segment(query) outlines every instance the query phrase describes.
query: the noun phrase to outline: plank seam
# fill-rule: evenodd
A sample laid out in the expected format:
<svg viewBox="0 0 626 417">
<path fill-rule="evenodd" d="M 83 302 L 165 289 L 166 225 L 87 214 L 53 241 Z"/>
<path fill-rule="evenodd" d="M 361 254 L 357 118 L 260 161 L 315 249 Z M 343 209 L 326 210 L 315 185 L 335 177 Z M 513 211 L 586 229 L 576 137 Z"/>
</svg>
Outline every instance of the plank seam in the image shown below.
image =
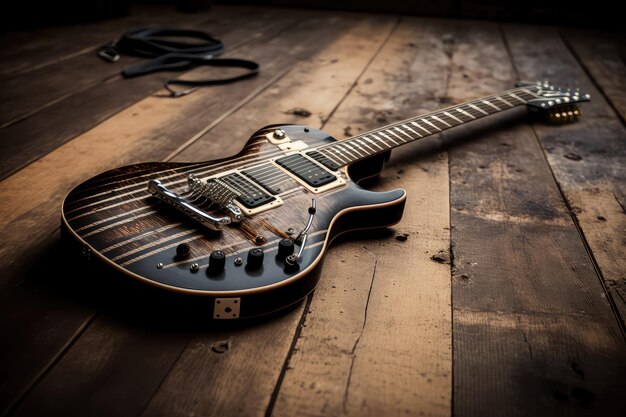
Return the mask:
<svg viewBox="0 0 626 417">
<path fill-rule="evenodd" d="M 363 68 L 350 87 L 344 95 L 338 102 L 328 115 L 322 122 L 320 130 L 323 130 L 328 122 L 332 117 L 341 105 L 345 100 L 351 93 L 358 84 L 359 81 L 363 76 L 388 42 L 392 35 L 396 30 L 400 23 L 402 19 L 398 16 L 394 24 L 385 38 L 370 59 Z"/>
<path fill-rule="evenodd" d="M 292 356 L 294 352 L 297 342 L 300 337 L 314 295 L 313 291 L 308 297 L 294 334 L 292 341 L 284 362 L 281 368 L 281 370 L 267 407 L 264 416 L 269 417 L 271 416 L 274 408 L 284 379 Z"/>
<path fill-rule="evenodd" d="M 617 322 L 623 339 L 626 343 L 626 324 L 624 320 L 620 315 L 612 294 L 607 288 L 603 274 L 589 244 L 578 219 L 569 201 L 565 192 L 561 186 L 552 167 L 549 162 L 546 151 L 534 126 L 530 124 L 535 140 L 537 143 L 544 161 L 548 168 L 562 200 L 581 240 L 593 267 L 610 307 Z M 505 32 L 501 30 L 506 50 L 512 63 L 516 77 L 519 78 L 519 73 L 515 64 L 514 58 Z M 583 70 L 594 85 L 596 83 L 593 79 L 583 66 Z M 568 50 L 572 53 L 577 61 L 581 65 L 580 61 L 568 46 Z M 559 33 L 562 40 L 567 47 L 567 44 Z"/>
<path fill-rule="evenodd" d="M 623 126 L 626 126 L 626 121 L 621 113 L 617 108 L 614 103 L 606 92 L 602 87 L 595 79 L 576 51 L 572 44 L 571 44 L 563 34 L 560 29 L 558 32 L 560 38 L 568 50 L 572 55 L 583 71 L 587 77 L 601 94 L 622 123 Z"/>
<path fill-rule="evenodd" d="M 612 292 L 609 291 L 605 283 L 605 279 L 594 254 L 583 231 L 579 221 L 565 193 L 557 179 L 553 170 L 548 161 L 546 153 L 536 132 L 534 126 L 531 126 L 536 140 L 540 148 L 545 161 L 552 176 L 562 199 L 565 205 L 575 227 L 579 235 L 599 280 L 608 302 L 618 324 L 624 342 L 626 342 L 626 322 L 620 315 L 615 302 Z"/>
<path fill-rule="evenodd" d="M 268 88 L 274 84 L 288 73 L 293 67 L 293 65 L 288 67 L 273 77 L 264 84 L 260 86 L 230 109 L 217 118 L 206 127 L 201 130 L 171 153 L 163 161 L 169 161 L 186 149 L 207 133 L 213 129 L 226 119 L 258 96 Z"/>
<path fill-rule="evenodd" d="M 267 408 L 265 413 L 265 417 L 271 416 L 277 400 L 289 363 L 294 351 L 297 341 L 301 334 L 303 325 L 309 310 L 314 293 L 313 291 L 308 299 L 301 317 L 289 350 L 272 394 Z M 321 128 L 322 130 L 348 96 L 358 84 L 358 82 L 366 72 L 387 43 L 401 22 L 401 18 L 397 17 L 394 24 L 389 31 L 389 32 L 358 75 L 348 90 L 333 108 L 326 118 L 322 122 Z M 352 372 L 352 364 L 351 366 L 350 373 Z M 356 347 L 356 343 L 353 350 L 353 352 Z M 369 301 L 369 293 L 368 295 L 368 303 Z"/>
<path fill-rule="evenodd" d="M 1 417 L 5 417 L 12 413 L 20 404 L 24 399 L 35 387 L 52 369 L 61 359 L 74 345 L 78 340 L 92 324 L 99 313 L 96 311 L 86 320 L 83 323 L 77 330 L 42 369 L 35 376 L 31 381 L 15 398 L 7 407 L 0 416 Z"/>
<path fill-rule="evenodd" d="M 21 115 L 0 125 L 0 130 L 17 123 L 22 122 L 40 111 L 57 104 L 73 96 L 96 87 L 102 84 L 107 84 L 124 78 L 119 74 L 112 74 L 95 83 L 90 84 L 82 88 L 78 91 L 66 94 L 60 97 L 42 105 L 39 107 Z M 142 100 L 128 104 L 128 106 L 121 108 L 109 115 L 98 121 L 98 123 L 82 132 L 67 138 L 66 140 L 60 142 L 55 149 L 69 142 L 73 139 L 80 136 L 94 127 L 112 118 L 141 101 Z M 0 178 L 2 180 L 12 175 L 28 166 L 47 155 L 47 154 L 37 156 L 21 164 L 10 171 L 3 174 Z M 269 40 L 274 39 L 299 23 L 297 20 L 286 24 L 284 28 L 276 33 L 267 38 Z M 231 49 L 233 51 L 247 44 L 260 39 L 253 36 L 247 39 L 249 40 L 244 40 L 234 45 Z M 154 90 L 146 97 L 154 96 L 161 88 Z M 179 75 L 180 77 L 194 70 L 190 70 Z M 239 110 L 237 106 L 233 111 Z M 197 22 L 198 25 L 204 22 Z M 242 105 L 248 102 L 237 104 Z"/>
<path fill-rule="evenodd" d="M 347 405 L 353 370 L 354 365 L 356 357 L 355 352 L 363 334 L 367 322 L 368 310 L 369 305 L 372 291 L 376 274 L 377 264 L 377 259 L 374 265 L 372 276 L 364 310 L 364 317 L 363 324 L 360 330 L 360 332 L 355 342 L 351 351 L 351 362 L 347 382 L 342 401 L 342 408 L 344 413 L 347 414 Z"/>
<path fill-rule="evenodd" d="M 155 396 L 159 391 L 170 374 L 172 370 L 176 365 L 186 350 L 192 339 L 190 337 L 180 350 L 175 360 L 173 360 L 171 364 L 165 373 L 163 377 L 159 383 L 155 388 L 152 393 L 146 401 L 144 405 L 140 411 L 136 416 L 142 416 L 145 412 Z"/>
</svg>

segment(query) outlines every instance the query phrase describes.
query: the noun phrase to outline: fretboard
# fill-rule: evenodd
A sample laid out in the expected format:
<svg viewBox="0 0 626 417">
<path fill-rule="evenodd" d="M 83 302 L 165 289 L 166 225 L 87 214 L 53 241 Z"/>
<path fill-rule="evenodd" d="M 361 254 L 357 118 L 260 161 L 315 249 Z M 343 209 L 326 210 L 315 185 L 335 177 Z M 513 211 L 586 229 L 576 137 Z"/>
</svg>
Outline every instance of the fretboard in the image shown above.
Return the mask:
<svg viewBox="0 0 626 417">
<path fill-rule="evenodd" d="M 529 100 L 537 98 L 540 87 L 533 86 L 514 89 L 495 95 L 482 98 L 402 121 L 349 138 L 320 147 L 306 154 L 330 168 L 335 169 L 419 139 L 442 132 L 453 127 L 493 114 L 519 106 L 527 104 Z"/>
</svg>

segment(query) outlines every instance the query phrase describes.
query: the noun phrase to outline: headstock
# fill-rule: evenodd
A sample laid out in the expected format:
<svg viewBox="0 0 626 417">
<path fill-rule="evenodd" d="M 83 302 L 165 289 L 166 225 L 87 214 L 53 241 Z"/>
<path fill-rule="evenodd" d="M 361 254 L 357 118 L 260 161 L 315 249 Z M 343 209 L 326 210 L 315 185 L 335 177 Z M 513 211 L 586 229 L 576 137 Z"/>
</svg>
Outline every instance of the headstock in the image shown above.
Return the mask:
<svg viewBox="0 0 626 417">
<path fill-rule="evenodd" d="M 548 121 L 555 123 L 562 123 L 575 121 L 579 119 L 582 113 L 576 104 L 589 101 L 592 97 L 586 93 L 581 93 L 579 89 L 563 89 L 550 84 L 548 81 L 533 83 L 518 83 L 517 87 L 530 87 L 537 98 L 529 100 L 527 104 L 531 107 L 542 111 Z"/>
</svg>

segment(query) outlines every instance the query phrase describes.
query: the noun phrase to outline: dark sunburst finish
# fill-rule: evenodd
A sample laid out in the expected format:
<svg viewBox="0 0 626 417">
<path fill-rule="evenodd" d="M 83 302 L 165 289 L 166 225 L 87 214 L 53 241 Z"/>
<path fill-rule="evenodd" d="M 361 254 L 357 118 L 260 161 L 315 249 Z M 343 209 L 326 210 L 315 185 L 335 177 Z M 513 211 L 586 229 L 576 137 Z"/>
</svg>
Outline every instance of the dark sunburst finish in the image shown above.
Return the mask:
<svg viewBox="0 0 626 417">
<path fill-rule="evenodd" d="M 209 307 L 218 299 L 238 298 L 240 305 L 238 318 L 258 316 L 291 305 L 306 296 L 317 284 L 318 274 L 309 274 L 320 262 L 327 246 L 334 237 L 348 230 L 389 226 L 398 222 L 402 215 L 406 194 L 404 190 L 394 190 L 382 193 L 368 191 L 356 185 L 361 179 L 372 177 L 381 170 L 383 154 L 340 170 L 347 182 L 344 186 L 316 195 L 300 185 L 280 196 L 285 202 L 279 207 L 245 218 L 242 222 L 226 226 L 222 231 L 212 231 L 198 224 L 154 197 L 147 190 L 148 180 L 159 179 L 173 191 L 183 193 L 187 187 L 186 176 L 190 173 L 207 176 L 254 164 L 283 154 L 279 148 L 268 141 L 265 134 L 280 127 L 294 141 L 302 140 L 311 148 L 335 141 L 332 137 L 316 129 L 297 125 L 267 126 L 254 134 L 240 153 L 230 158 L 204 163 L 146 163 L 119 168 L 104 173 L 76 187 L 66 198 L 63 205 L 63 223 L 69 233 L 94 257 L 136 279 L 168 290 L 207 297 Z M 276 255 L 279 239 L 293 237 L 306 225 L 311 198 L 316 198 L 317 210 L 298 269 L 285 272 L 285 261 Z M 226 266 L 219 274 L 211 274 L 207 268 L 209 255 L 217 249 L 226 253 Z M 252 271 L 245 267 L 247 252 L 256 247 L 264 249 L 265 259 L 261 268 Z M 176 247 L 185 242 L 191 247 L 189 256 L 181 260 L 176 254 Z M 243 265 L 236 265 L 235 258 L 243 258 Z M 214 311 L 207 309 L 207 317 L 213 317 Z"/>
</svg>

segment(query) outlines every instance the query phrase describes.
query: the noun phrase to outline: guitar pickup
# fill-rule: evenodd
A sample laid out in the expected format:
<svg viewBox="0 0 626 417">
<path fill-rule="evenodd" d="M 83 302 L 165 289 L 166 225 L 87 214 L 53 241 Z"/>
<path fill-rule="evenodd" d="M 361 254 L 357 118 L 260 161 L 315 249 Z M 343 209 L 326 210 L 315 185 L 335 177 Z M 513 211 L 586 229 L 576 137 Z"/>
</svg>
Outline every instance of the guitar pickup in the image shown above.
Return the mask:
<svg viewBox="0 0 626 417">
<path fill-rule="evenodd" d="M 345 184 L 345 180 L 340 176 L 338 172 L 333 172 L 329 171 L 323 166 L 306 157 L 300 153 L 296 153 L 273 160 L 273 163 L 286 171 L 299 182 L 312 192 L 317 193 L 325 191 Z"/>
</svg>

